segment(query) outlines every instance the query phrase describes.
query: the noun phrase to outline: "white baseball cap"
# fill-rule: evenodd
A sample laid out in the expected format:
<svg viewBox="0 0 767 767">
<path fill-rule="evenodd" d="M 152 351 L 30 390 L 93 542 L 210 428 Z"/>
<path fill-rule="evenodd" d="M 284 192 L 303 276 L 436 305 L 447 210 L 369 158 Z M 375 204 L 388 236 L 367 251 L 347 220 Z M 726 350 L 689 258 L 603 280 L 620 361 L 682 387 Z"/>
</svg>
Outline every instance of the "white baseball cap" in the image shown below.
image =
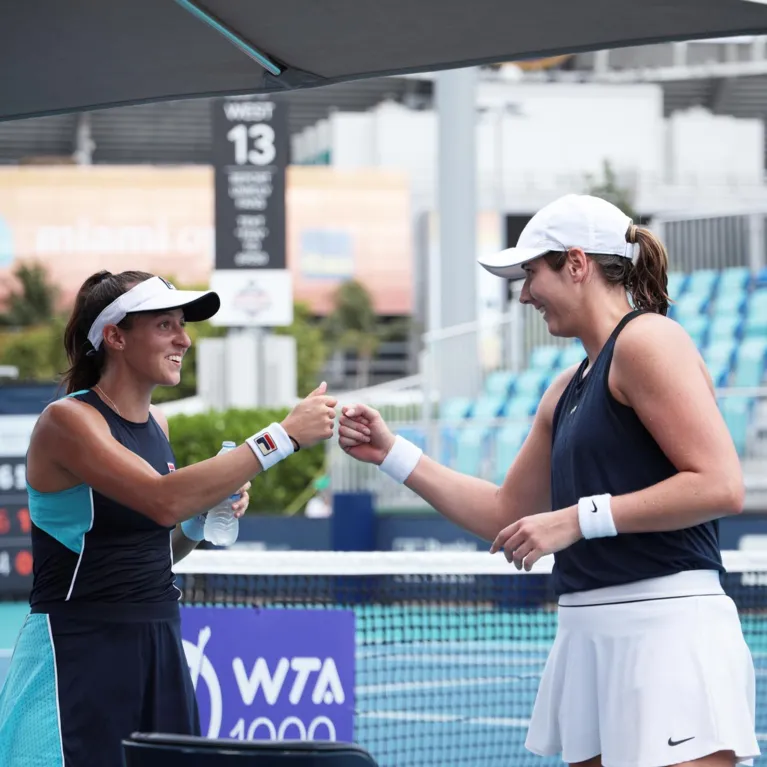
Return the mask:
<svg viewBox="0 0 767 767">
<path fill-rule="evenodd" d="M 88 338 L 94 349 L 98 351 L 103 339 L 103 330 L 107 325 L 120 323 L 128 314 L 139 312 L 158 311 L 180 308 L 184 310 L 184 319 L 193 322 L 206 320 L 216 314 L 220 307 L 220 299 L 217 293 L 210 291 L 194 291 L 178 290 L 170 283 L 157 275 L 137 284 L 132 288 L 121 295 L 101 311 L 89 330 Z"/>
<path fill-rule="evenodd" d="M 570 194 L 562 197 L 546 206 L 533 216 L 521 233 L 517 246 L 492 255 L 479 257 L 478 262 L 493 275 L 512 280 L 525 279 L 525 274 L 522 265 L 551 251 L 563 252 L 576 247 L 589 254 L 615 255 L 633 259 L 638 246 L 628 243 L 626 237 L 633 220 L 612 204 L 595 196 Z"/>
</svg>

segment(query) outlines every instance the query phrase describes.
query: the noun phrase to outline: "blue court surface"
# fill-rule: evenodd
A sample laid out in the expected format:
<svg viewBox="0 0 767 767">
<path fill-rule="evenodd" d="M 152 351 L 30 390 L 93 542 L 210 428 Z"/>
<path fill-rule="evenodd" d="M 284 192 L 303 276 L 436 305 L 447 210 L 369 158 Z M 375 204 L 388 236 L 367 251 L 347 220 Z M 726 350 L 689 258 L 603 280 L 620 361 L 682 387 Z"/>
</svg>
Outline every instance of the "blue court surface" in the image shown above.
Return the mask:
<svg viewBox="0 0 767 767">
<path fill-rule="evenodd" d="M 444 631 L 447 609 L 420 606 L 357 607 L 356 711 L 355 740 L 370 751 L 382 767 L 438 767 L 448 765 L 475 767 L 526 765 L 548 767 L 563 764 L 557 757 L 543 759 L 524 750 L 524 739 L 532 706 L 555 627 L 555 613 L 544 610 L 502 613 L 472 609 L 461 612 L 460 606 L 449 609 L 454 625 Z M 743 615 L 742 620 L 745 634 L 753 655 L 757 678 L 757 728 L 760 745 L 767 753 L 767 615 Z M 21 605 L 0 605 L 0 684 L 5 675 L 13 641 L 27 608 Z M 515 627 L 505 635 L 527 637 L 513 640 L 498 638 L 509 629 L 507 619 Z M 755 762 L 761 767 L 767 766 L 767 754 Z M 454 624 L 458 616 L 463 618 L 461 625 Z"/>
<path fill-rule="evenodd" d="M 364 646 L 359 648 L 357 658 L 357 740 L 370 751 L 382 767 L 417 767 L 447 765 L 474 767 L 488 765 L 553 767 L 562 763 L 559 757 L 541 758 L 524 749 L 528 720 L 550 645 L 549 641 L 477 641 L 473 642 L 427 641 L 382 647 Z M 767 766 L 767 616 L 741 618 L 755 664 L 757 680 L 757 736 L 764 755 L 754 763 Z M 538 630 L 547 624 L 554 630 L 555 615 L 541 611 L 528 617 Z"/>
</svg>

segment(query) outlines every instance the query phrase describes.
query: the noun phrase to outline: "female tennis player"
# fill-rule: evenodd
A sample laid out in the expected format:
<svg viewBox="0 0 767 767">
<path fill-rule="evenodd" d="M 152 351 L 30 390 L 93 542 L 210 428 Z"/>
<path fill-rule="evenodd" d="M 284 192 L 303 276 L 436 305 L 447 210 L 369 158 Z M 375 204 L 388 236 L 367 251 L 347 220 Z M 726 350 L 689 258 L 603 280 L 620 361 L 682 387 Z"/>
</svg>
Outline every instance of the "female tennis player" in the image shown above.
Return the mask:
<svg viewBox="0 0 767 767">
<path fill-rule="evenodd" d="M 580 338 L 588 357 L 555 379 L 542 398 L 528 436 L 501 487 L 442 467 L 400 436 L 394 437 L 376 411 L 362 404 L 342 408 L 339 443 L 354 458 L 379 465 L 385 473 L 408 486 L 447 518 L 491 542 L 491 553 L 503 551 L 508 561 L 528 571 L 541 556 L 554 553 L 553 581 L 559 600 L 557 635 L 543 673 L 525 744 L 530 751 L 593 767 L 647 767 L 691 763 L 716 767 L 751 762 L 760 752 L 755 736 L 755 673 L 734 603 L 722 589 L 717 518 L 741 512 L 745 492 L 738 456 L 716 404 L 712 383 L 696 347 L 681 326 L 667 318 L 667 251 L 650 231 L 638 227 L 612 204 L 590 196 L 567 195 L 536 213 L 521 235 L 518 246 L 479 262 L 492 273 L 507 279 L 525 279 L 520 300 L 541 312 L 552 336 Z"/>
<path fill-rule="evenodd" d="M 69 396 L 49 405 L 39 418 L 27 453 L 27 473 L 34 565 L 31 611 L 20 632 L 0 700 L 0 765 L 19 767 L 97 767 L 122 765 L 121 741 L 135 731 L 199 734 L 197 707 L 180 636 L 179 590 L 174 584 L 173 564 L 201 540 L 205 512 L 234 493 L 242 496 L 233 506 L 239 515 L 247 508 L 250 480 L 297 450 L 333 436 L 334 400 L 324 394 L 324 385 L 295 407 L 281 424 L 271 423 L 229 453 L 176 470 L 166 422 L 150 403 L 154 387 L 178 385 L 184 355 L 191 345 L 184 323 L 205 320 L 219 311 L 219 297 L 216 293 L 179 291 L 159 277 L 140 272 L 100 273 L 91 276 L 81 287 L 65 333 L 65 344 L 71 366 L 65 377 Z"/>
</svg>

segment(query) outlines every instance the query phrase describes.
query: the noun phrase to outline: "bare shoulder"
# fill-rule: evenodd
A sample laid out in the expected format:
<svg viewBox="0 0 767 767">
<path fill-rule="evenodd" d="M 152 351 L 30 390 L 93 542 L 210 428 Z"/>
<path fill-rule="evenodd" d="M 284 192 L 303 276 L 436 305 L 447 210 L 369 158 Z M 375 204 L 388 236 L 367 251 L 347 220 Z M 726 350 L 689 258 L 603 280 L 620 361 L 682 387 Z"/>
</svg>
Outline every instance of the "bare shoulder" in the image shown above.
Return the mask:
<svg viewBox="0 0 767 767">
<path fill-rule="evenodd" d="M 97 410 L 85 402 L 69 397 L 65 397 L 50 404 L 44 409 L 37 421 L 35 431 L 38 437 L 52 437 L 61 430 L 65 430 L 71 434 L 80 434 L 88 432 L 94 429 L 108 431 L 108 426 L 105 420 Z"/>
<path fill-rule="evenodd" d="M 689 335 L 679 323 L 662 315 L 654 314 L 646 314 L 638 317 L 626 325 L 616 340 L 613 360 L 622 366 L 631 367 L 637 363 L 642 364 L 647 360 L 674 361 L 675 366 L 686 363 L 697 363 L 701 358 L 696 346 Z"/>
<path fill-rule="evenodd" d="M 31 486 L 42 492 L 54 492 L 70 487 L 80 479 L 67 468 L 67 463 L 70 458 L 88 454 L 94 450 L 102 451 L 112 438 L 108 425 L 102 415 L 88 404 L 72 398 L 64 398 L 48 405 L 38 418 L 31 436 L 27 456 L 27 479 Z"/>
<path fill-rule="evenodd" d="M 152 404 L 150 407 L 150 414 L 152 415 L 167 437 L 169 437 L 169 427 L 167 418 L 162 409 L 157 406 Z"/>
<path fill-rule="evenodd" d="M 668 386 L 669 377 L 688 381 L 693 377 L 703 376 L 708 386 L 712 388 L 710 377 L 702 358 L 693 340 L 680 324 L 662 315 L 648 314 L 636 318 L 623 329 L 616 341 L 610 373 L 610 384 L 616 398 L 626 404 L 631 400 L 630 392 L 638 387 L 649 390 Z"/>
</svg>

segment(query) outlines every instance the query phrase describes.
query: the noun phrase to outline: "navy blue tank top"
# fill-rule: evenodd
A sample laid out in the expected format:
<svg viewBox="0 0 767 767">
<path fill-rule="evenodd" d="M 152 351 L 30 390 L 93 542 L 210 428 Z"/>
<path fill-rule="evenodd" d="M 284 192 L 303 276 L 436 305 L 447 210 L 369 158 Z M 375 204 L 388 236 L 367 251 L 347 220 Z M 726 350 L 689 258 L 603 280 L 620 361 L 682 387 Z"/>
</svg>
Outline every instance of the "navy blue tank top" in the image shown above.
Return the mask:
<svg viewBox="0 0 767 767">
<path fill-rule="evenodd" d="M 607 493 L 616 496 L 639 491 L 671 477 L 677 471 L 631 408 L 617 401 L 609 391 L 608 376 L 617 337 L 626 324 L 642 312 L 630 312 L 617 326 L 584 377 L 588 359 L 584 360 L 561 396 L 554 413 L 551 464 L 552 508 L 556 510 L 576 505 L 581 497 Z M 724 570 L 720 551 L 718 521 L 712 521 L 678 531 L 629 534 L 579 541 L 555 555 L 553 585 L 557 595 L 628 583 L 695 569 Z"/>
<path fill-rule="evenodd" d="M 28 486 L 30 518 L 32 523 L 33 583 L 30 600 L 31 606 L 54 602 L 147 603 L 178 601 L 181 592 L 175 587 L 172 569 L 171 527 L 161 526 L 148 517 L 101 494 L 84 484 L 60 492 L 43 494 Z M 159 473 L 164 475 L 175 469 L 175 457 L 164 432 L 152 416 L 144 423 L 129 422 L 113 411 L 91 389 L 71 395 L 97 409 L 108 423 L 113 437 L 129 450 L 142 457 Z M 91 460 L 98 461 L 99 455 L 92 455 Z"/>
</svg>

